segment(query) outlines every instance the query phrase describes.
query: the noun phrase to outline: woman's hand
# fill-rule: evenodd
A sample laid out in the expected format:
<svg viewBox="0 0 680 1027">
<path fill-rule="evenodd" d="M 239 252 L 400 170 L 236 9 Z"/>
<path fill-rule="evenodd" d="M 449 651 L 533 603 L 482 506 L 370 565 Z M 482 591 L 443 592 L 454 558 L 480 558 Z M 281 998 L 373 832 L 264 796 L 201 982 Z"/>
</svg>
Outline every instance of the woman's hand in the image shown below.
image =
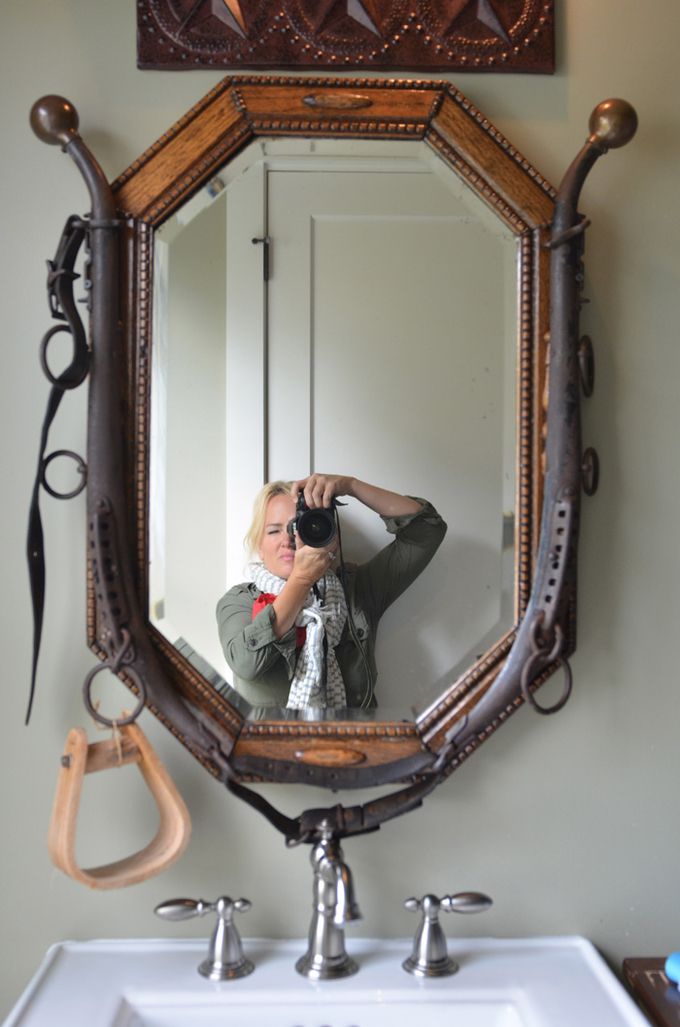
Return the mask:
<svg viewBox="0 0 680 1027">
<path fill-rule="evenodd" d="M 333 499 L 342 496 L 351 496 L 383 517 L 395 517 L 412 515 L 418 512 L 422 505 L 418 500 L 378 487 L 349 476 L 321 474 L 313 474 L 294 483 L 291 490 L 292 499 L 297 501 L 298 495 L 303 493 L 308 508 L 331 507 Z"/>
<path fill-rule="evenodd" d="M 332 565 L 335 554 L 333 544 L 326 548 L 317 548 L 301 545 L 295 550 L 295 560 L 289 576 L 282 590 L 277 596 L 272 606 L 274 613 L 273 629 L 277 638 L 281 638 L 294 626 L 298 614 L 305 604 L 309 591 L 317 581 L 325 575 Z"/>
<path fill-rule="evenodd" d="M 289 582 L 304 584 L 307 590 L 317 581 L 325 575 L 332 566 L 335 558 L 335 547 L 333 543 L 325 548 L 317 548 L 298 544 L 295 553 L 295 561 L 289 578 Z"/>
<path fill-rule="evenodd" d="M 291 492 L 293 500 L 297 502 L 298 494 L 303 493 L 306 504 L 310 509 L 331 507 L 333 499 L 340 496 L 353 495 L 354 478 L 347 476 L 323 474 L 314 474 L 295 482 L 292 487 Z"/>
</svg>

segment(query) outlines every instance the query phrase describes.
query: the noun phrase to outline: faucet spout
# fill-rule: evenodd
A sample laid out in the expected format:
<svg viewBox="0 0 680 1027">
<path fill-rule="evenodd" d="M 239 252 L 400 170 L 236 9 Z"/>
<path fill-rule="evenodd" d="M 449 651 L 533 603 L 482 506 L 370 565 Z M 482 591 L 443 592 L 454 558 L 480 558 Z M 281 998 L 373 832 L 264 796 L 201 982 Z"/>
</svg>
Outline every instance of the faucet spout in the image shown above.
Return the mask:
<svg viewBox="0 0 680 1027">
<path fill-rule="evenodd" d="M 299 973 L 311 979 L 335 979 L 345 977 L 357 972 L 358 966 L 347 954 L 345 948 L 344 924 L 362 917 L 355 897 L 352 874 L 344 860 L 339 841 L 330 835 L 324 837 L 312 848 L 311 861 L 314 873 L 313 890 L 313 910 L 309 933 L 308 952 L 296 962 L 296 968 Z"/>
<path fill-rule="evenodd" d="M 341 926 L 350 921 L 362 919 L 362 915 L 355 897 L 352 872 L 347 864 L 340 861 L 337 865 L 336 896 L 336 902 L 333 922 L 337 925 Z"/>
</svg>

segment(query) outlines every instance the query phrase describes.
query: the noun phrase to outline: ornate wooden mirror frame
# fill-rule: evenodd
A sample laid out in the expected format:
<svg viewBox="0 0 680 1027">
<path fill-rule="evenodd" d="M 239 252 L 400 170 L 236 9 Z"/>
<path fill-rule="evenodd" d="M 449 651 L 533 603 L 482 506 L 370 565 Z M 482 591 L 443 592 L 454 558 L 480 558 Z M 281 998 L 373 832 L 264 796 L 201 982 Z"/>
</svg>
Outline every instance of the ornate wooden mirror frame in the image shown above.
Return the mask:
<svg viewBox="0 0 680 1027">
<path fill-rule="evenodd" d="M 101 661 L 85 680 L 86 703 L 94 675 L 107 666 L 138 696 L 137 714 L 145 704 L 216 778 L 264 812 L 289 840 L 311 840 L 323 819 L 331 819 L 337 835 L 372 830 L 383 820 L 412 808 L 525 701 L 544 714 L 562 708 L 572 688 L 568 659 L 575 646 L 576 565 L 580 493 L 596 488 L 596 456 L 581 449 L 580 394 L 592 392 L 592 355 L 578 328 L 585 220 L 576 212 L 578 196 L 589 167 L 609 148 L 622 145 L 635 133 L 635 111 L 622 101 L 606 101 L 593 112 L 588 139 L 556 192 L 460 92 L 443 82 L 230 77 L 219 84 L 110 186 L 77 132 L 76 110 L 60 97 L 45 97 L 33 107 L 32 127 L 44 141 L 61 145 L 81 169 L 93 202 L 89 218 L 71 218 L 50 271 L 50 304 L 61 324 L 47 333 L 42 355 L 54 331 L 69 330 L 74 338 L 74 364 L 53 381 L 52 418 L 62 392 L 90 376 L 87 473 L 89 552 L 89 644 Z M 415 721 L 249 721 L 225 699 L 148 623 L 147 610 L 149 408 L 154 230 L 252 140 L 271 136 L 337 137 L 422 140 L 476 192 L 517 237 L 519 254 L 518 467 L 516 590 L 518 621 Z M 408 782 L 396 795 L 358 808 L 307 811 L 294 821 L 283 817 L 243 782 L 250 780 L 302 782 L 339 788 Z M 77 324 L 69 280 L 81 241 L 88 236 L 91 316 L 89 352 Z M 42 564 L 37 497 L 47 463 L 44 431 L 29 539 L 29 555 L 39 616 Z M 562 696 L 552 707 L 540 705 L 533 691 L 560 667 L 565 678 Z"/>
</svg>

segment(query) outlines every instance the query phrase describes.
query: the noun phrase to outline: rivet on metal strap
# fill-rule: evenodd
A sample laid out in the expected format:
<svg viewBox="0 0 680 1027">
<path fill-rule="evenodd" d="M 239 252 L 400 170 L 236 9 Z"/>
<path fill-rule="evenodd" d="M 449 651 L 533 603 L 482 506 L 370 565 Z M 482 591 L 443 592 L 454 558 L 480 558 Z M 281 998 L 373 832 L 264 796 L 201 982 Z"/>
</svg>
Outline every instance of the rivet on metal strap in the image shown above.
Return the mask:
<svg viewBox="0 0 680 1027">
<path fill-rule="evenodd" d="M 588 447 L 583 454 L 581 466 L 581 474 L 583 491 L 588 496 L 594 495 L 598 488 L 599 484 L 599 458 L 594 448 Z"/>
<path fill-rule="evenodd" d="M 578 353 L 578 359 L 580 379 L 584 395 L 588 397 L 592 395 L 594 388 L 595 371 L 594 352 L 592 342 L 588 335 L 584 335 L 579 342 Z"/>
</svg>

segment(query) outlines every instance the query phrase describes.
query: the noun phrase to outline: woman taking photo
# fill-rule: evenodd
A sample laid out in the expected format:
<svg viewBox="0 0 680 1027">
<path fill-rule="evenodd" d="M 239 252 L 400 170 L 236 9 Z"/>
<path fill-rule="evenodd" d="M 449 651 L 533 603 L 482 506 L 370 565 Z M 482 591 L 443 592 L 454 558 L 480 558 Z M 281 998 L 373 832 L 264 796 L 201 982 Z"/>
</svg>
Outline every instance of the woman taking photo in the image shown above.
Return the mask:
<svg viewBox="0 0 680 1027">
<path fill-rule="evenodd" d="M 373 708 L 377 705 L 374 689 L 376 679 L 375 644 L 378 623 L 383 613 L 426 567 L 445 535 L 447 525 L 429 503 L 370 485 L 353 477 L 316 474 L 295 482 L 272 482 L 263 488 L 255 501 L 253 521 L 245 541 L 251 553 L 260 559 L 250 565 L 253 581 L 235 586 L 218 602 L 217 615 L 220 639 L 228 663 L 235 675 L 234 688 L 253 705 L 286 707 L 298 710 L 312 709 Z M 339 536 L 335 534 L 326 546 L 302 545 L 293 529 L 300 495 L 310 510 L 330 509 L 340 497 L 352 497 L 381 516 L 394 540 L 363 565 L 338 565 Z"/>
</svg>

